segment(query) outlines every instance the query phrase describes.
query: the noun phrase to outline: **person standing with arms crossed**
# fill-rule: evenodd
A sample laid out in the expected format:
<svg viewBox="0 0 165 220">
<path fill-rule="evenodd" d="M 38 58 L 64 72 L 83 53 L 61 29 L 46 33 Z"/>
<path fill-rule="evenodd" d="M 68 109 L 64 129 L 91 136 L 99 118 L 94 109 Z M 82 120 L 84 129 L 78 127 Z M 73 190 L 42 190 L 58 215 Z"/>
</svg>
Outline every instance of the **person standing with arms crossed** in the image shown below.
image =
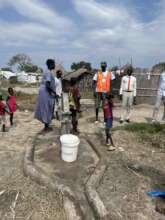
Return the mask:
<svg viewBox="0 0 165 220">
<path fill-rule="evenodd" d="M 136 104 L 136 79 L 133 75 L 132 77 L 133 69 L 133 67 L 130 65 L 126 70 L 127 75 L 122 77 L 120 89 L 120 98 L 122 101 L 122 105 L 121 114 L 120 123 L 122 123 L 126 120 L 127 123 L 131 122 L 130 121 L 131 111 L 133 104 Z"/>
<path fill-rule="evenodd" d="M 95 110 L 96 118 L 95 123 L 97 124 L 99 121 L 99 109 L 101 105 L 103 106 L 104 101 L 107 94 L 110 94 L 111 90 L 111 80 L 113 80 L 115 79 L 115 75 L 113 74 L 108 70 L 107 69 L 107 63 L 105 62 L 101 62 L 101 70 L 100 70 L 94 75 L 93 80 L 93 85 L 95 101 Z M 104 118 L 104 123 L 105 121 L 105 116 Z"/>
</svg>

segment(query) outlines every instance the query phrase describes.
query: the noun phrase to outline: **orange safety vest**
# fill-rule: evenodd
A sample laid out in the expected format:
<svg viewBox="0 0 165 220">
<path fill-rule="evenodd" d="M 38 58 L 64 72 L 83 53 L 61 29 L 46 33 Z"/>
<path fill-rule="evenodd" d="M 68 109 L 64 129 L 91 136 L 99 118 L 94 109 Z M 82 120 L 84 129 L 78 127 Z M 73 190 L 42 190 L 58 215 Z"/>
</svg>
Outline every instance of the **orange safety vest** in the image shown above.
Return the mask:
<svg viewBox="0 0 165 220">
<path fill-rule="evenodd" d="M 110 84 L 111 74 L 108 70 L 106 77 L 104 77 L 101 71 L 99 71 L 97 77 L 97 84 L 96 89 L 97 87 L 97 92 L 110 92 Z"/>
</svg>

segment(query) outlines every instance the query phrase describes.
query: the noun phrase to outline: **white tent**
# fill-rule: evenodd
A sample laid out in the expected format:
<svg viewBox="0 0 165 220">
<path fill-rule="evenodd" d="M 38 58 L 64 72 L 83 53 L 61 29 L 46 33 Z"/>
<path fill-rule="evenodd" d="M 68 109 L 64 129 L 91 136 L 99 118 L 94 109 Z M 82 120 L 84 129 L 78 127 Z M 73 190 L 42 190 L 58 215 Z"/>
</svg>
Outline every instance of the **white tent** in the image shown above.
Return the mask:
<svg viewBox="0 0 165 220">
<path fill-rule="evenodd" d="M 10 78 L 11 77 L 16 76 L 16 73 L 15 73 L 8 71 L 0 71 L 0 76 L 1 74 L 2 78 L 9 80 Z"/>
<path fill-rule="evenodd" d="M 0 79 L 3 79 L 10 80 L 11 77 L 16 76 L 18 81 L 18 82 L 27 83 L 36 83 L 40 81 L 41 79 L 41 75 L 36 73 L 29 73 L 23 72 L 25 71 L 15 73 L 8 71 L 0 71 Z"/>
<path fill-rule="evenodd" d="M 17 73 L 17 78 L 18 82 L 31 83 L 37 83 L 39 80 L 36 79 L 39 78 L 40 75 L 38 75 L 35 73 L 27 73 L 23 71 L 19 73 Z"/>
<path fill-rule="evenodd" d="M 23 71 L 22 72 L 16 73 L 18 82 L 27 82 L 28 80 L 28 74 Z"/>
</svg>

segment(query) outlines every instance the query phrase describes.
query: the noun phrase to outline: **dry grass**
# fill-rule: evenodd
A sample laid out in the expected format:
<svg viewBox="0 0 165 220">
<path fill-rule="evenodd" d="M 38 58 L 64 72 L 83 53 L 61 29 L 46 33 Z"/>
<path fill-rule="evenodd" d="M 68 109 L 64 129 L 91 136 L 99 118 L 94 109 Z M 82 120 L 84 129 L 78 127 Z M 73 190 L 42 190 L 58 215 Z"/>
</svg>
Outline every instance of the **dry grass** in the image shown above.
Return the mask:
<svg viewBox="0 0 165 220">
<path fill-rule="evenodd" d="M 19 169 L 15 169 L 11 176 L 3 178 L 3 181 L 0 181 L 0 219 L 7 220 L 13 219 L 28 220 L 55 220 L 53 219 L 60 220 L 66 220 L 65 214 L 63 208 L 63 199 L 61 194 L 57 192 L 51 192 L 45 187 L 40 186 L 33 182 L 29 178 L 25 178 Z"/>
<path fill-rule="evenodd" d="M 113 129 L 114 131 L 117 130 L 125 130 L 129 132 L 132 132 L 137 134 L 141 142 L 145 142 L 150 144 L 154 147 L 159 148 L 165 148 L 165 136 L 164 138 L 165 130 L 165 124 L 156 123 L 152 124 L 146 123 L 133 123 L 126 125 L 117 127 Z"/>
<path fill-rule="evenodd" d="M 37 95 L 33 94 L 34 95 L 30 94 L 27 94 L 22 92 L 18 92 L 16 93 L 16 97 L 18 108 L 19 110 L 23 111 L 25 110 L 34 111 L 35 106 L 36 102 Z"/>
</svg>

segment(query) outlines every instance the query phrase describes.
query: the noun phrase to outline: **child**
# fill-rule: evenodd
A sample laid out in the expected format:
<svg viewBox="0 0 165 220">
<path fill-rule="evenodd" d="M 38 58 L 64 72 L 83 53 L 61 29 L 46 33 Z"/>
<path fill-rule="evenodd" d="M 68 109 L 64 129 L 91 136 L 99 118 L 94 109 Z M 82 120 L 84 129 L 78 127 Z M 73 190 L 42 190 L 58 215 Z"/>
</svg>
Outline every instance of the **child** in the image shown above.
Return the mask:
<svg viewBox="0 0 165 220">
<path fill-rule="evenodd" d="M 16 100 L 14 94 L 14 92 L 12 88 L 8 88 L 9 97 L 8 95 L 7 100 L 7 105 L 9 109 L 10 119 L 10 125 L 13 126 L 13 121 L 14 113 L 16 110 Z"/>
<path fill-rule="evenodd" d="M 115 146 L 114 146 L 110 131 L 112 127 L 113 123 L 113 102 L 112 100 L 113 96 L 111 95 L 107 95 L 105 99 L 103 107 L 105 119 L 105 125 L 106 129 L 105 127 L 106 139 L 106 145 L 109 146 L 108 150 L 110 151 L 115 150 Z"/>
<path fill-rule="evenodd" d="M 0 93 L 0 125 L 2 122 L 2 132 L 5 132 L 6 130 L 6 118 L 5 114 L 6 110 L 5 112 L 6 105 L 5 101 L 4 101 L 2 96 Z"/>
<path fill-rule="evenodd" d="M 78 129 L 77 128 L 78 124 L 77 113 L 80 112 L 80 94 L 79 90 L 76 85 L 76 80 L 75 78 L 71 78 L 69 92 L 69 101 L 70 109 L 72 120 L 73 133 L 78 133 Z"/>
</svg>

